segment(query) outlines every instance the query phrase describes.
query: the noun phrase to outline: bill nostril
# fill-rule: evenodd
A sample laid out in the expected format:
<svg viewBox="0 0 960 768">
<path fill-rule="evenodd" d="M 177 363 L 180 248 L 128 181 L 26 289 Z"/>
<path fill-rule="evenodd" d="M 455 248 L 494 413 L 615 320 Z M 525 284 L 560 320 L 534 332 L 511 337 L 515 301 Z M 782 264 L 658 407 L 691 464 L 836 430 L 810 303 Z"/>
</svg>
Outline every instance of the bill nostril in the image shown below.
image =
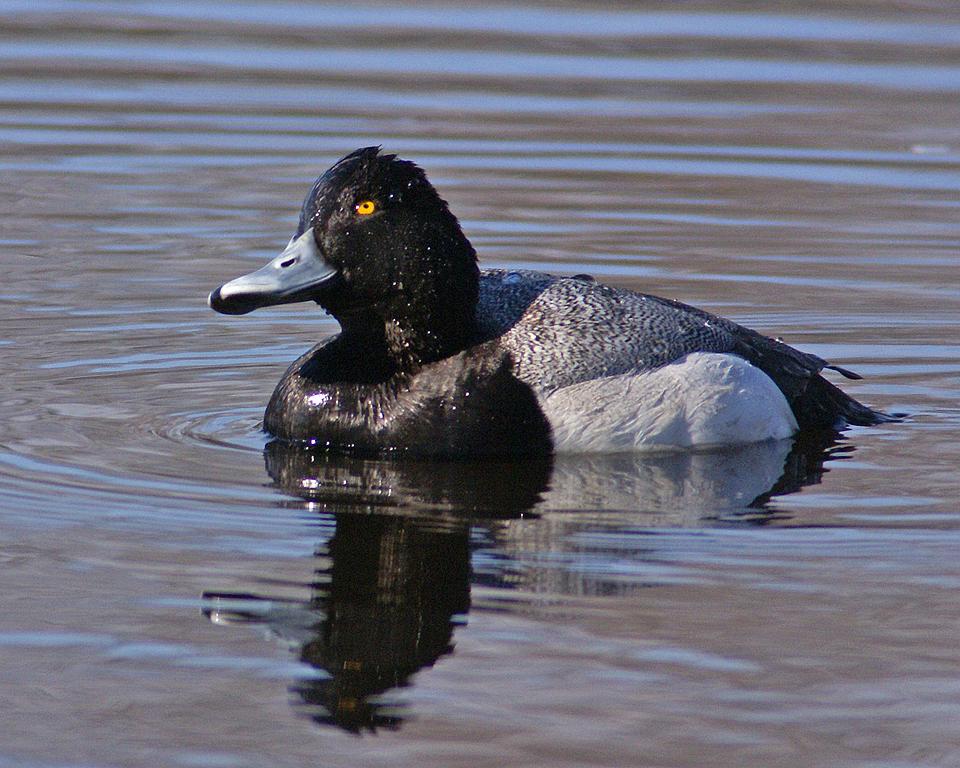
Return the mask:
<svg viewBox="0 0 960 768">
<path fill-rule="evenodd" d="M 280 263 L 280 268 L 286 268 L 291 266 L 298 261 L 298 257 L 292 257 Z"/>
</svg>

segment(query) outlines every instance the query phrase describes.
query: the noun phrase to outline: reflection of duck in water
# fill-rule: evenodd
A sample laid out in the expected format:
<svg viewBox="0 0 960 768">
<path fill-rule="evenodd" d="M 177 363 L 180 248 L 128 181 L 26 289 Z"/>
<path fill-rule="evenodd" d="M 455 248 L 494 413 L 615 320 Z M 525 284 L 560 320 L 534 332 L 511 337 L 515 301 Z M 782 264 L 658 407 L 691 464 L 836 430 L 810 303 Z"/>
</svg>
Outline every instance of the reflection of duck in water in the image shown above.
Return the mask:
<svg viewBox="0 0 960 768">
<path fill-rule="evenodd" d="M 744 515 L 744 511 L 759 512 L 771 496 L 791 493 L 808 484 L 819 482 L 826 455 L 840 457 L 844 449 L 834 445 L 836 433 L 805 433 L 794 439 L 757 443 L 698 452 L 690 451 L 667 454 L 604 454 L 555 457 L 550 487 L 535 510 L 543 517 L 553 510 L 588 510 L 625 512 L 635 516 L 639 512 L 656 515 L 659 525 L 701 525 L 706 518 Z"/>
<path fill-rule="evenodd" d="M 407 684 L 409 677 L 451 651 L 454 628 L 462 624 L 470 606 L 470 522 L 474 516 L 503 517 L 517 516 L 537 502 L 549 476 L 550 462 L 468 463 L 382 462 L 331 456 L 325 452 L 274 442 L 265 451 L 268 471 L 282 489 L 312 501 L 311 507 L 336 514 L 336 533 L 315 552 L 320 565 L 310 586 L 311 600 L 298 604 L 247 594 L 206 594 L 208 616 L 221 623 L 244 622 L 266 624 L 273 633 L 296 647 L 301 660 L 321 671 L 317 677 L 298 682 L 294 688 L 307 712 L 319 723 L 333 724 L 351 731 L 397 726 L 403 718 L 403 707 L 383 694 Z"/>
<path fill-rule="evenodd" d="M 370 511 L 390 512 L 419 511 L 450 512 L 455 516 L 512 517 L 528 510 L 540 501 L 541 495 L 547 488 L 553 463 L 550 457 L 498 461 L 493 460 L 433 461 L 398 458 L 388 461 L 336 455 L 323 449 L 302 444 L 273 441 L 265 449 L 266 469 L 276 485 L 292 495 L 322 504 L 325 512 L 352 512 L 369 507 Z"/>
<path fill-rule="evenodd" d="M 328 547 L 330 571 L 317 573 L 330 580 L 315 585 L 311 609 L 326 615 L 315 636 L 301 647 L 301 660 L 331 673 L 331 680 L 304 683 L 296 687 L 305 704 L 319 706 L 315 718 L 350 729 L 397 724 L 400 712 L 390 712 L 389 703 L 374 703 L 372 697 L 405 684 L 410 676 L 452 650 L 452 632 L 469 610 L 469 555 L 468 528 L 463 525 L 432 529 L 405 518 L 347 515 L 337 519 L 337 530 Z"/>
<path fill-rule="evenodd" d="M 586 278 L 559 278 L 531 271 L 478 270 L 474 249 L 420 167 L 372 147 L 347 155 L 319 178 L 303 204 L 298 227 L 286 250 L 266 267 L 224 284 L 209 295 L 212 309 L 238 315 L 267 305 L 316 300 L 340 322 L 343 331 L 306 353 L 287 370 L 265 412 L 265 428 L 277 438 L 314 441 L 336 450 L 373 454 L 401 450 L 421 455 L 444 456 L 604 452 L 731 445 L 790 437 L 799 429 L 878 423 L 887 417 L 853 400 L 819 374 L 826 367 L 852 378 L 857 376 L 723 318 L 677 302 L 605 286 Z"/>
<path fill-rule="evenodd" d="M 408 685 L 412 675 L 452 651 L 454 629 L 463 624 L 470 605 L 470 579 L 498 586 L 576 590 L 597 582 L 596 575 L 564 574 L 564 580 L 546 579 L 513 559 L 531 546 L 559 550 L 570 546 L 568 533 L 602 519 L 627 519 L 630 524 L 650 526 L 702 525 L 705 516 L 743 512 L 762 502 L 773 489 L 782 494 L 818 480 L 825 455 L 822 445 L 793 446 L 788 441 L 728 451 L 685 455 L 684 461 L 626 456 L 568 458 L 552 469 L 548 462 L 444 462 L 380 461 L 331 456 L 328 452 L 275 442 L 266 451 L 267 470 L 281 489 L 311 501 L 311 509 L 335 514 L 335 534 L 315 550 L 318 566 L 310 585 L 310 600 L 297 603 L 264 595 L 208 593 L 206 613 L 213 621 L 259 623 L 292 646 L 299 658 L 317 670 L 317 675 L 293 684 L 301 706 L 316 722 L 355 731 L 400 725 L 405 708 L 389 691 Z M 471 530 L 479 525 L 492 530 L 488 542 L 499 562 L 471 575 Z M 531 512 L 535 522 L 524 527 L 517 518 Z M 753 509 L 750 521 L 762 520 L 762 511 Z"/>
<path fill-rule="evenodd" d="M 338 517 L 334 536 L 315 553 L 321 566 L 315 573 L 309 602 L 294 605 L 251 595 L 205 593 L 208 616 L 221 623 L 244 622 L 264 623 L 276 635 L 295 646 L 301 660 L 320 671 L 319 676 L 297 682 L 293 687 L 308 715 L 318 723 L 335 725 L 350 731 L 398 726 L 403 716 L 403 705 L 379 695 L 407 684 L 409 677 L 452 650 L 452 634 L 469 609 L 469 542 L 467 525 L 429 526 L 402 516 L 370 515 L 345 515 Z"/>
</svg>

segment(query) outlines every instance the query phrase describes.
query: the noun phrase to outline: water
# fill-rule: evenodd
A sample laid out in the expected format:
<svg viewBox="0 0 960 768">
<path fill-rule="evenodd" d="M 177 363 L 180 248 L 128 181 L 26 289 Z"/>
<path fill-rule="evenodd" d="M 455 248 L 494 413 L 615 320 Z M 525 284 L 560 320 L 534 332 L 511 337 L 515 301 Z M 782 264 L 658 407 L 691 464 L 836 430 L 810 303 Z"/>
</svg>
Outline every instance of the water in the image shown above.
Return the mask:
<svg viewBox="0 0 960 768">
<path fill-rule="evenodd" d="M 543 766 L 953 766 L 960 763 L 960 559 L 960 201 L 960 16 L 951 2 L 771 4 L 692 3 L 667 13 L 654 4 L 436 6 L 74 2 L 0 2 L 0 354 L 4 363 L 0 421 L 0 765 L 23 766 Z M 579 273 L 706 307 L 865 374 L 844 388 L 869 404 L 911 415 L 906 423 L 849 431 L 840 443 L 779 444 L 673 457 L 563 457 L 551 463 L 442 464 L 348 461 L 268 445 L 258 428 L 263 406 L 286 364 L 336 325 L 316 310 L 297 305 L 227 319 L 205 308 L 206 291 L 272 256 L 287 242 L 308 183 L 340 154 L 374 143 L 421 162 L 453 207 L 487 266 Z"/>
</svg>

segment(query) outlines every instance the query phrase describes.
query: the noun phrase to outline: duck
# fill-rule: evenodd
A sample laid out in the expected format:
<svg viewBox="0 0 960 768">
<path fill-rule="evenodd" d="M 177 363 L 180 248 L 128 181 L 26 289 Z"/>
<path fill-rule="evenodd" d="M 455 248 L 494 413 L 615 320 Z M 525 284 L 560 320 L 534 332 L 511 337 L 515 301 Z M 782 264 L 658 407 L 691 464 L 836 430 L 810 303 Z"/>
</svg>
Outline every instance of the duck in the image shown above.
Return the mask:
<svg viewBox="0 0 960 768">
<path fill-rule="evenodd" d="M 893 418 L 856 401 L 822 375 L 826 368 L 852 380 L 859 375 L 722 317 L 677 301 L 602 284 L 588 275 L 560 276 L 520 269 L 480 269 L 475 249 L 420 165 L 374 146 L 357 149 L 336 162 L 316 180 L 303 202 L 296 231 L 280 254 L 260 269 L 227 282 L 209 293 L 208 306 L 220 313 L 239 316 L 263 307 L 314 301 L 340 323 L 340 333 L 324 339 L 292 363 L 278 383 L 265 410 L 263 428 L 274 438 L 359 456 L 502 457 L 704 449 L 787 439 L 804 430 L 835 430 L 881 423 Z"/>
</svg>

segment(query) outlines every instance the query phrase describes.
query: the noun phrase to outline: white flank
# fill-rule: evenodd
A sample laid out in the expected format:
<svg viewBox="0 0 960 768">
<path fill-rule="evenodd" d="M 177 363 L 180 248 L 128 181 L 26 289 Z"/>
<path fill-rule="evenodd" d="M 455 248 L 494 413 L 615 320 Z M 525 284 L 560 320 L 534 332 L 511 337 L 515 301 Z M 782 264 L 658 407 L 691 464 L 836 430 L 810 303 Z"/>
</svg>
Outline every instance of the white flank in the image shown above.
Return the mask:
<svg viewBox="0 0 960 768">
<path fill-rule="evenodd" d="M 659 451 L 688 448 L 743 444 L 788 437 L 797 431 L 797 423 L 783 394 L 766 374 L 735 355 L 712 353 L 692 353 L 674 363 L 650 372 L 612 376 L 584 382 L 557 390 L 541 400 L 541 406 L 553 429 L 555 451 L 567 453 L 588 453 L 644 450 Z"/>
</svg>

